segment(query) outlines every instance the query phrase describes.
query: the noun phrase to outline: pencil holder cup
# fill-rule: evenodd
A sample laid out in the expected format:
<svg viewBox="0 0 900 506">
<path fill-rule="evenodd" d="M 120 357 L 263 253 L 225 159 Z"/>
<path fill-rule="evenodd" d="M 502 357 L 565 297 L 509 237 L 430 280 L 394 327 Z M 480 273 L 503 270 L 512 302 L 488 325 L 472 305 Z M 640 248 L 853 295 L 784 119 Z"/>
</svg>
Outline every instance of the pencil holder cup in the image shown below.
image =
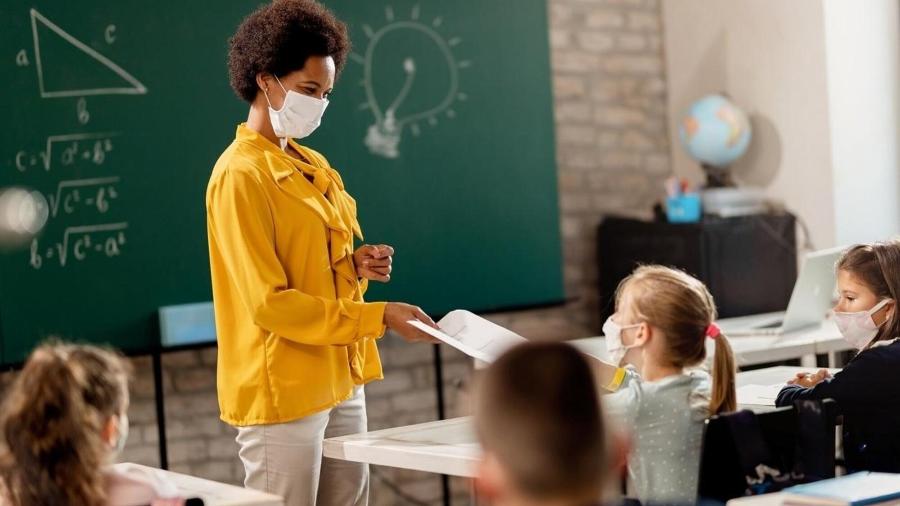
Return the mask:
<svg viewBox="0 0 900 506">
<path fill-rule="evenodd" d="M 667 197 L 666 202 L 667 218 L 670 223 L 694 223 L 700 221 L 702 214 L 700 197 L 698 193 L 688 193 L 673 197 Z"/>
</svg>

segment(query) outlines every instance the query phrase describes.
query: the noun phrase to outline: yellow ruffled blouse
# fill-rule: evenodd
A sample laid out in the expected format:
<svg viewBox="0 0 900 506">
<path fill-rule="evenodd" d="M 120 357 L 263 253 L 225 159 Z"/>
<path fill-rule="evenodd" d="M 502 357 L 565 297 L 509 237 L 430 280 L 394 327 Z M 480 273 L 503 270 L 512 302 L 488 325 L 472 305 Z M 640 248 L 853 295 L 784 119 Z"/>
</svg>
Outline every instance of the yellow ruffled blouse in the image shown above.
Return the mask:
<svg viewBox="0 0 900 506">
<path fill-rule="evenodd" d="M 222 420 L 236 426 L 288 422 L 334 406 L 350 397 L 354 386 L 384 377 L 375 340 L 384 334 L 383 316 L 385 303 L 364 303 L 365 281 L 359 282 L 353 261 L 354 235 L 362 240 L 354 199 L 346 192 L 342 180 L 321 154 L 290 141 L 303 160 L 290 155 L 244 124 L 237 127 L 236 138 L 217 161 L 210 178 L 206 198 L 209 251 L 218 344 L 217 387 Z"/>
</svg>

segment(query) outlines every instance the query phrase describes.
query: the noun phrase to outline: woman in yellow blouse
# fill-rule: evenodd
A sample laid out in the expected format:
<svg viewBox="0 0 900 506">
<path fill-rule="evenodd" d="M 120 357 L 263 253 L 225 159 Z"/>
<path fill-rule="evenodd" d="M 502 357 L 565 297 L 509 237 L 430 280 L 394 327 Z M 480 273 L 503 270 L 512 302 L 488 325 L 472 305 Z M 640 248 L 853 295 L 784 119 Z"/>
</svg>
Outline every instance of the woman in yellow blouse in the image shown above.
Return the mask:
<svg viewBox="0 0 900 506">
<path fill-rule="evenodd" d="M 412 342 L 431 340 L 406 322 L 416 320 L 435 325 L 419 308 L 401 303 L 363 302 L 368 281 L 389 281 L 393 251 L 389 246 L 364 246 L 354 251 L 354 236 L 362 239 L 353 198 L 346 191 L 341 178 L 322 155 L 293 141 L 308 135 L 319 125 L 331 88 L 350 48 L 345 26 L 326 9 L 312 0 L 278 0 L 257 10 L 243 21 L 230 43 L 229 66 L 232 88 L 251 105 L 248 121 L 238 126 L 235 139 L 215 164 L 206 197 L 210 259 L 219 349 L 217 379 L 221 419 L 238 428 L 239 453 L 246 472 L 245 485 L 284 496 L 286 506 L 319 504 L 361 505 L 368 500 L 368 468 L 364 465 L 322 458 L 322 438 L 366 431 L 364 384 L 383 377 L 376 342 L 389 327 Z"/>
</svg>

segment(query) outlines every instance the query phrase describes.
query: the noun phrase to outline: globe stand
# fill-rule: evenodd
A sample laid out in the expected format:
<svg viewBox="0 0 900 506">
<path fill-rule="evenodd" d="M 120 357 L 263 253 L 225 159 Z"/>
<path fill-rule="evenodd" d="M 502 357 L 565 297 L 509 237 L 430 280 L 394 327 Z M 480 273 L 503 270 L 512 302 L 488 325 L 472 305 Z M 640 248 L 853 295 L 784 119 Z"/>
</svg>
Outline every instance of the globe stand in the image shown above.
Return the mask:
<svg viewBox="0 0 900 506">
<path fill-rule="evenodd" d="M 743 216 L 764 213 L 766 209 L 764 194 L 759 190 L 751 188 L 740 188 L 736 183 L 729 168 L 722 168 L 706 164 L 701 165 L 707 176 L 706 186 L 701 192 L 701 198 L 705 214 L 727 217 Z"/>
<path fill-rule="evenodd" d="M 733 178 L 729 167 L 722 168 L 704 163 L 700 165 L 706 174 L 706 188 L 732 188 L 737 186 Z"/>
</svg>

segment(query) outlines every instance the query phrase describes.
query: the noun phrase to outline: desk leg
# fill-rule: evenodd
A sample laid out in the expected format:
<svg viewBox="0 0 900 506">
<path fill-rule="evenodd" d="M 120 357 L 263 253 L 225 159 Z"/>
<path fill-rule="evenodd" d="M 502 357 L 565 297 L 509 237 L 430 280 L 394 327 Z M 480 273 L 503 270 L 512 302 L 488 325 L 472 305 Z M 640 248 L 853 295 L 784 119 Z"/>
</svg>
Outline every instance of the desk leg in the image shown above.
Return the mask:
<svg viewBox="0 0 900 506">
<path fill-rule="evenodd" d="M 801 367 L 808 368 L 817 368 L 816 354 L 808 354 L 801 357 Z"/>
<path fill-rule="evenodd" d="M 445 413 L 445 409 L 444 392 L 443 388 L 444 384 L 443 379 L 441 350 L 439 344 L 433 344 L 433 363 L 435 375 L 437 403 L 438 412 L 437 415 L 439 420 L 443 420 L 446 418 Z M 444 506 L 450 506 L 450 493 L 449 480 L 447 475 L 441 475 L 441 482 Z"/>
<path fill-rule="evenodd" d="M 827 353 L 827 357 L 828 365 L 829 368 L 836 368 L 838 367 L 837 362 L 837 356 L 836 352 L 832 351 Z"/>
<path fill-rule="evenodd" d="M 159 464 L 161 469 L 167 470 L 168 466 L 166 428 L 164 403 L 163 376 L 161 361 L 161 350 L 155 350 L 152 354 L 152 363 L 154 382 L 154 395 L 158 432 Z"/>
</svg>

